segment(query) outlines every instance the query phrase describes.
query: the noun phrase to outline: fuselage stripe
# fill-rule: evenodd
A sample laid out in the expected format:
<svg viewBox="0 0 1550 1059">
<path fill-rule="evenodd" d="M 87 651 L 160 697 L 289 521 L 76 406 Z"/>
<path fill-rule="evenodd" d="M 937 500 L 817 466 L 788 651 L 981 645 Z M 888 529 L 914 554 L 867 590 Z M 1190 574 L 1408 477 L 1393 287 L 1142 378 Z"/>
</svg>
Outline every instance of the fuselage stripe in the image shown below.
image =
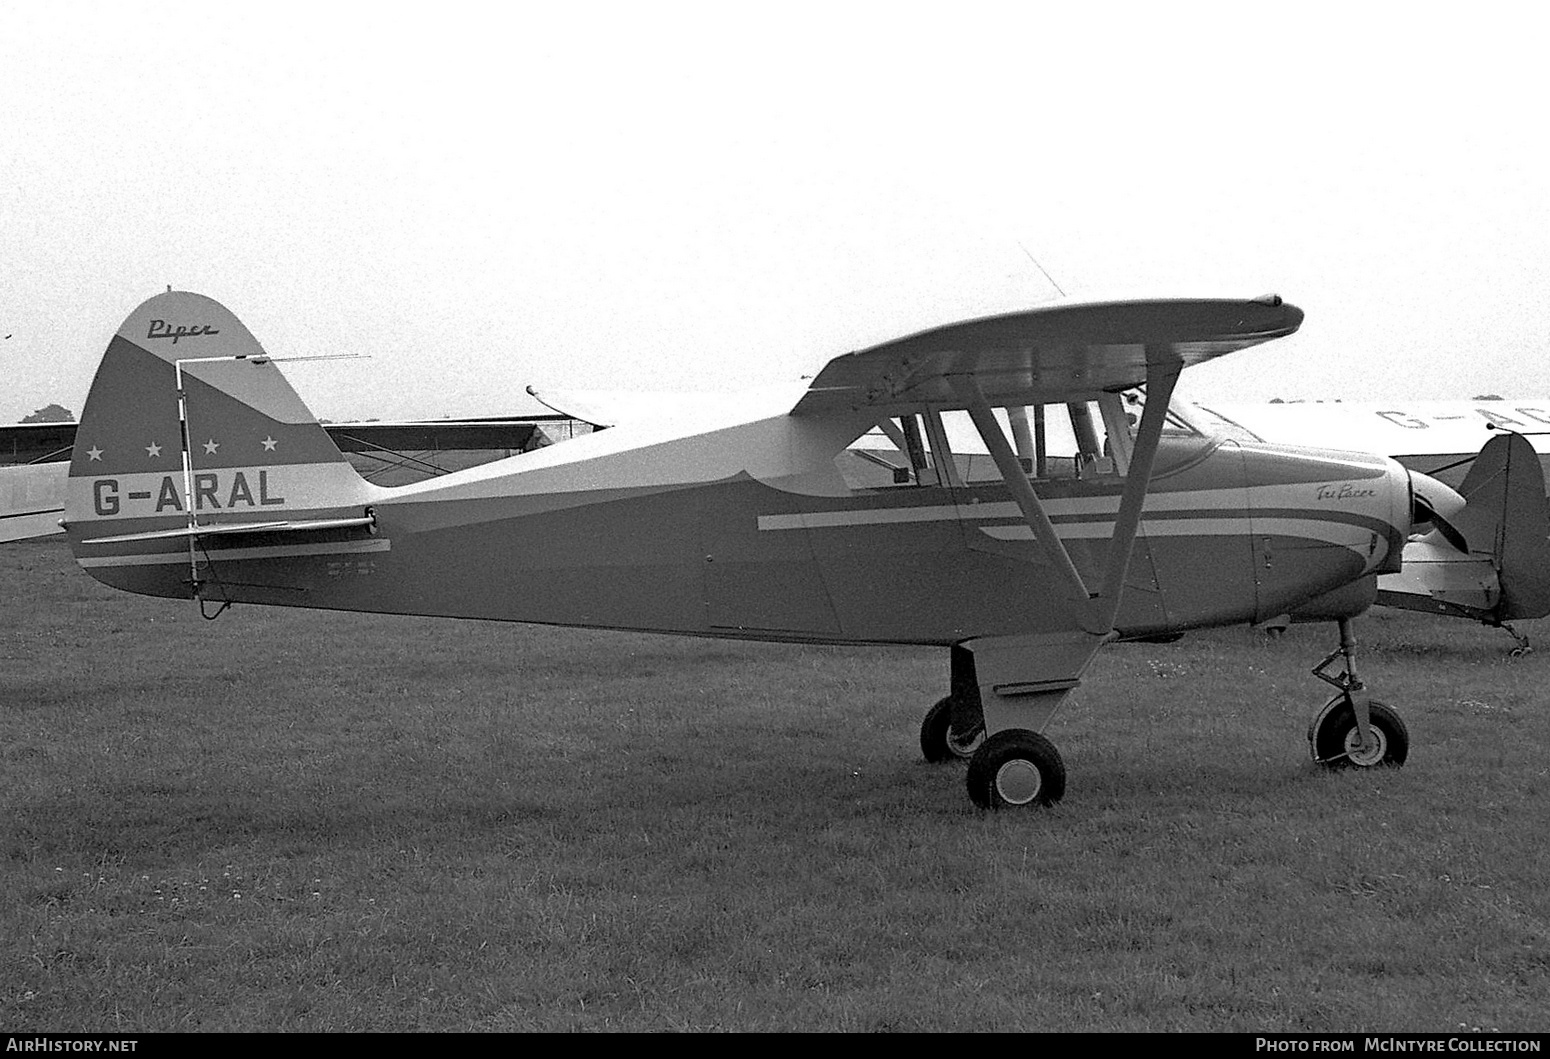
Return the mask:
<svg viewBox="0 0 1550 1059">
<path fill-rule="evenodd" d="M 1314 539 L 1349 547 L 1366 548 L 1375 535 L 1387 551 L 1386 537 L 1360 525 L 1345 521 L 1303 518 L 1211 517 L 1158 520 L 1143 520 L 1141 530 L 1143 537 L 1194 536 L 1272 536 Z M 1115 531 L 1112 521 L 1056 524 L 1057 536 L 1070 539 L 1111 539 Z M 1032 529 L 1025 525 L 982 526 L 976 527 L 988 536 L 1002 540 L 1033 540 Z"/>
<path fill-rule="evenodd" d="M 391 550 L 390 539 L 377 538 L 369 540 L 319 543 L 300 545 L 215 549 L 208 553 L 210 562 L 266 559 L 276 558 L 383 552 Z M 97 557 L 77 557 L 77 562 L 83 567 L 106 567 L 184 564 L 189 563 L 189 553 L 185 547 L 177 551 Z M 198 561 L 203 565 L 207 560 L 202 554 Z"/>
<path fill-rule="evenodd" d="M 994 520 L 1011 520 L 1021 524 L 1023 517 L 1015 502 L 995 501 L 977 504 L 934 505 L 758 515 L 757 524 L 760 531 L 808 530 L 924 522 L 955 521 L 978 523 Z M 1204 518 L 1270 520 L 1292 518 L 1363 525 L 1382 533 L 1388 524 L 1370 515 L 1337 508 L 1311 513 L 1306 507 L 1258 505 L 1252 507 L 1241 489 L 1214 494 L 1200 493 L 1167 495 L 1168 503 L 1153 503 L 1158 497 L 1148 497 L 1144 509 L 1144 526 L 1181 520 L 1194 522 Z M 1117 514 L 1118 498 L 1081 498 L 1075 501 L 1049 500 L 1043 503 L 1052 522 L 1059 528 Z"/>
</svg>

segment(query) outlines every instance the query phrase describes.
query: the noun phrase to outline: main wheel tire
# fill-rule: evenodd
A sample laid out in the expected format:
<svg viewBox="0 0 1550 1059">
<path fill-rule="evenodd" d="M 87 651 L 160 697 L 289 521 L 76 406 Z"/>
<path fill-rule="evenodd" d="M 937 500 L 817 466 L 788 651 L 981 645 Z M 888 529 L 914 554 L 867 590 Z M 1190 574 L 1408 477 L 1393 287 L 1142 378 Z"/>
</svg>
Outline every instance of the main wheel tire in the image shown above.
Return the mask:
<svg viewBox="0 0 1550 1059">
<path fill-rule="evenodd" d="M 1378 744 L 1366 753 L 1360 752 L 1360 737 L 1354 709 L 1347 697 L 1343 695 L 1331 700 L 1310 725 L 1309 735 L 1310 749 L 1315 762 L 1330 768 L 1369 768 L 1381 766 L 1399 767 L 1408 757 L 1409 739 L 1408 729 L 1401 716 L 1386 704 L 1373 700 L 1369 702 L 1369 724 Z"/>
<path fill-rule="evenodd" d="M 993 808 L 1054 805 L 1063 796 L 1066 779 L 1064 766 L 1056 747 L 1044 736 L 1028 730 L 1008 729 L 989 736 L 970 760 L 966 781 L 970 799 L 981 808 Z"/>
<path fill-rule="evenodd" d="M 984 724 L 978 724 L 967 739 L 956 739 L 951 730 L 951 696 L 938 700 L 927 713 L 921 725 L 920 738 L 922 752 L 927 762 L 936 763 L 970 758 L 984 741 Z"/>
</svg>

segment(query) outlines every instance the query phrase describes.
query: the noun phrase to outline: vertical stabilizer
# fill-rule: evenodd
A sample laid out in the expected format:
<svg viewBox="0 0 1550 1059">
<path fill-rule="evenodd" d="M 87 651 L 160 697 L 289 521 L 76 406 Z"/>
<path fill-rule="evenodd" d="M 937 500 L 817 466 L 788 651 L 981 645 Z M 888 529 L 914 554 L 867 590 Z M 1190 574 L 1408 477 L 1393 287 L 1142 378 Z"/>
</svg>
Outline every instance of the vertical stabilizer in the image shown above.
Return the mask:
<svg viewBox="0 0 1550 1059">
<path fill-rule="evenodd" d="M 67 489 L 65 522 L 77 560 L 98 578 L 123 587 L 160 594 L 188 594 L 189 569 L 183 569 L 183 588 L 173 589 L 157 576 L 179 551 L 191 556 L 193 535 L 206 529 L 241 533 L 246 525 L 293 526 L 300 522 L 360 514 L 376 491 L 359 477 L 247 328 L 228 309 L 211 299 L 189 292 L 168 292 L 149 299 L 133 311 L 111 339 L 92 384 L 76 436 Z"/>
<path fill-rule="evenodd" d="M 1497 620 L 1541 617 L 1550 612 L 1550 504 L 1546 500 L 1543 472 L 1536 452 L 1523 436 L 1511 432 L 1491 439 L 1476 458 L 1460 490 L 1467 502 L 1453 522 L 1468 540 L 1472 553 L 1489 552 L 1498 571 L 1501 595 L 1496 611 Z"/>
</svg>

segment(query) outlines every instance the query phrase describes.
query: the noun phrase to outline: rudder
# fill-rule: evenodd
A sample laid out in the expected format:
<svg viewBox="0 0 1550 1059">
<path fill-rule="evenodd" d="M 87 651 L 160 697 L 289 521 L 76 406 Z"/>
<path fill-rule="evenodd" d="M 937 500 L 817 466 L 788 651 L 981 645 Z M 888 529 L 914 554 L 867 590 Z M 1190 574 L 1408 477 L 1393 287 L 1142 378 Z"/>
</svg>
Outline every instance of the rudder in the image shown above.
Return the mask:
<svg viewBox="0 0 1550 1059">
<path fill-rule="evenodd" d="M 248 329 L 223 305 L 203 295 L 170 291 L 145 301 L 129 315 L 108 344 L 83 408 L 69 473 L 65 523 L 76 558 L 97 578 L 118 587 L 161 595 L 189 595 L 189 570 L 175 580 L 154 569 L 190 552 L 190 526 L 241 532 L 243 525 L 295 524 L 298 518 L 315 521 L 363 509 L 378 492 L 357 474 Z M 180 416 L 178 380 L 180 366 L 184 399 Z"/>
<path fill-rule="evenodd" d="M 1489 440 L 1474 462 L 1460 490 L 1467 503 L 1454 522 L 1467 538 L 1473 552 L 1490 552 L 1497 571 L 1502 595 L 1496 609 L 1498 620 L 1541 617 L 1550 612 L 1550 504 L 1546 498 L 1543 472 L 1537 454 L 1526 438 L 1512 432 Z"/>
</svg>

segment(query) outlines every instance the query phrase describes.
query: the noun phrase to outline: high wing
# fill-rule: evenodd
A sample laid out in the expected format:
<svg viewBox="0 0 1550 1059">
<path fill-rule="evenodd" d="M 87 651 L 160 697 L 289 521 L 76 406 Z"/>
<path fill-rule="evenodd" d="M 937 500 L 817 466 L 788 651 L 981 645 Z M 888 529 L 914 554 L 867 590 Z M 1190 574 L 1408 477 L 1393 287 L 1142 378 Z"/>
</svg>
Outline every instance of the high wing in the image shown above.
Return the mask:
<svg viewBox="0 0 1550 1059">
<path fill-rule="evenodd" d="M 946 325 L 830 360 L 792 410 L 802 416 L 875 407 L 882 413 L 927 402 L 943 408 L 968 407 L 955 377 L 971 377 L 990 406 L 1062 402 L 1125 389 L 1145 383 L 1151 370 L 1180 368 L 1293 333 L 1301 324 L 1303 313 L 1274 294 L 1252 299 L 1177 299 L 1067 303 Z"/>
</svg>

